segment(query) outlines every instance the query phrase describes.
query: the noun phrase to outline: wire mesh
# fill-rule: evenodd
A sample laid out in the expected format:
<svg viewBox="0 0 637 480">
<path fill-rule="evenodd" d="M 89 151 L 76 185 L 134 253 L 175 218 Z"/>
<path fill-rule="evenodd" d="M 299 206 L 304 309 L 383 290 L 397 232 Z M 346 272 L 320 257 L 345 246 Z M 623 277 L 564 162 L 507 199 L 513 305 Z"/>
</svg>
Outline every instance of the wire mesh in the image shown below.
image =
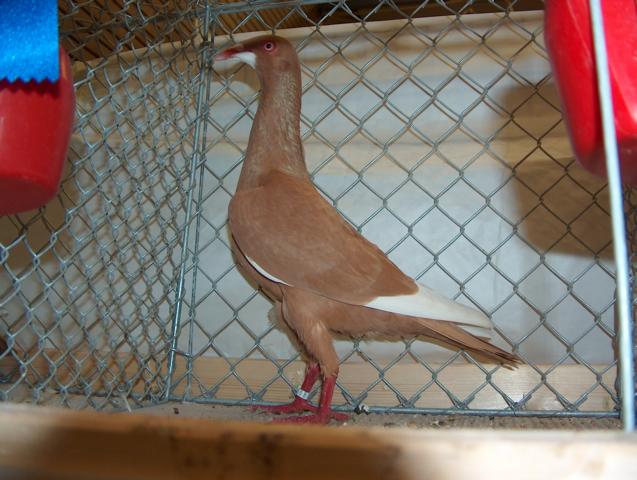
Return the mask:
<svg viewBox="0 0 637 480">
<path fill-rule="evenodd" d="M 626 214 L 626 225 L 629 255 L 630 269 L 630 283 L 632 296 L 633 332 L 633 365 L 637 358 L 637 332 L 634 327 L 636 318 L 637 306 L 637 288 L 635 284 L 635 280 L 637 273 L 637 193 L 634 188 L 624 185 L 624 207 Z M 619 379 L 615 387 L 619 390 Z M 635 396 L 637 401 L 637 392 Z"/>
<path fill-rule="evenodd" d="M 269 301 L 239 274 L 230 255 L 226 209 L 236 184 L 258 98 L 258 82 L 247 66 L 222 67 L 209 63 L 212 51 L 248 31 L 263 30 L 285 35 L 296 45 L 301 60 L 303 85 L 302 131 L 309 171 L 320 192 L 361 232 L 379 245 L 409 275 L 460 301 L 474 305 L 494 319 L 496 343 L 517 353 L 528 364 L 515 372 L 479 363 L 469 355 L 409 339 L 389 344 L 362 339 L 337 340 L 342 376 L 334 399 L 342 410 L 368 404 L 372 411 L 447 411 L 497 414 L 616 415 L 614 285 L 606 183 L 585 173 L 572 159 L 543 44 L 541 12 L 514 12 L 527 1 L 466 1 L 398 2 L 292 1 L 278 2 L 65 2 L 61 17 L 64 44 L 75 62 L 78 114 L 67 173 L 58 199 L 39 211 L 0 219 L 0 281 L 2 393 L 2 398 L 99 408 L 120 407 L 125 397 L 140 405 L 166 398 L 198 402 L 245 403 L 283 400 L 302 375 L 301 356 L 283 329 L 268 320 Z M 438 17 L 419 18 L 435 6 Z"/>
<path fill-rule="evenodd" d="M 157 401 L 165 390 L 171 314 L 174 308 L 182 236 L 185 226 L 189 171 L 194 149 L 193 133 L 197 120 L 193 109 L 201 76 L 197 46 L 200 37 L 190 3 L 166 21 L 157 22 L 168 2 L 143 5 L 68 1 L 60 4 L 61 43 L 72 58 L 77 101 L 75 129 L 70 146 L 68 164 L 58 197 L 40 210 L 0 218 L 0 307 L 3 313 L 0 334 L 6 344 L 0 353 L 3 369 L 0 399 L 97 408 L 123 408 L 122 400 L 136 404 Z M 154 35 L 145 28 L 155 24 Z"/>
</svg>

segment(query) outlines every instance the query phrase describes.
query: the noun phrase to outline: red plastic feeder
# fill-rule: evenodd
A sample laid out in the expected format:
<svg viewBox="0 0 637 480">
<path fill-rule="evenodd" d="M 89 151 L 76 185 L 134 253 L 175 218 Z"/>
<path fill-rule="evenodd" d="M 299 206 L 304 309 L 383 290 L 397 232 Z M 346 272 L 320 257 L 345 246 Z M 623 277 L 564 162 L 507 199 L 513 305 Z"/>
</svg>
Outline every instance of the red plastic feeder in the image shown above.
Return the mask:
<svg viewBox="0 0 637 480">
<path fill-rule="evenodd" d="M 0 81 L 0 215 L 12 214 L 40 207 L 56 195 L 60 182 L 72 130 L 75 107 L 75 100 L 70 59 L 64 50 L 60 47 L 60 79 L 56 82 L 17 82 Z"/>
<path fill-rule="evenodd" d="M 591 22 L 588 0 L 550 0 L 546 2 L 545 21 L 545 40 L 563 107 L 563 111 L 570 139 L 577 159 L 589 171 L 602 176 L 606 176 L 604 151 Z M 637 187 L 637 2 L 633 0 L 603 0 L 602 4 L 618 147 L 623 182 Z"/>
</svg>

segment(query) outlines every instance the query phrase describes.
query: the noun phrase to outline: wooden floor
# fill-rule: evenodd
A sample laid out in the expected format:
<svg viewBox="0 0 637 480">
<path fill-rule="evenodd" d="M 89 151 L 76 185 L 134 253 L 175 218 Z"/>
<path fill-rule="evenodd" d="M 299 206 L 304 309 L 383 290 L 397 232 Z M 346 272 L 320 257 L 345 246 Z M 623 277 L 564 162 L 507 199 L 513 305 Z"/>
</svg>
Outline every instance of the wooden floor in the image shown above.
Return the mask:
<svg viewBox="0 0 637 480">
<path fill-rule="evenodd" d="M 352 414 L 345 423 L 331 422 L 332 426 L 353 427 L 374 427 L 447 430 L 452 429 L 470 429 L 551 430 L 620 430 L 622 426 L 620 420 L 615 418 L 594 418 L 516 417 L 460 415 L 389 414 L 362 414 Z M 164 404 L 137 410 L 134 413 L 183 418 L 229 421 L 243 421 L 269 423 L 277 417 L 267 413 L 253 411 L 250 407 L 238 406 L 227 406 L 171 402 Z"/>
<path fill-rule="evenodd" d="M 303 427 L 245 422 L 214 421 L 177 415 L 110 414 L 39 408 L 22 405 L 0 404 L 0 478 L 93 479 L 275 479 L 286 480 L 363 479 L 367 480 L 464 479 L 483 479 L 508 478 L 517 480 L 574 478 L 581 479 L 637 479 L 637 437 L 619 432 L 529 431 L 455 430 L 364 428 Z"/>
</svg>

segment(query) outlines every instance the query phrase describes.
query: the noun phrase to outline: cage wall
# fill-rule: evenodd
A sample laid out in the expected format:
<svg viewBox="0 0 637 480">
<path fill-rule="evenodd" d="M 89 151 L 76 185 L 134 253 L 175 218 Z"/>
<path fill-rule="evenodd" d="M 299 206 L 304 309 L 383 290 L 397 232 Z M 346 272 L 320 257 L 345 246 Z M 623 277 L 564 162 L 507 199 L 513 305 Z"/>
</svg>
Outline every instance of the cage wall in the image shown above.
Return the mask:
<svg viewBox="0 0 637 480">
<path fill-rule="evenodd" d="M 0 218 L 0 330 L 1 400 L 112 409 L 158 401 L 166 390 L 167 362 L 172 336 L 172 327 L 186 218 L 197 119 L 196 100 L 202 78 L 198 47 L 201 38 L 195 4 L 186 2 L 167 19 L 164 5 L 141 3 L 121 6 L 116 2 L 60 2 L 59 20 L 62 44 L 72 59 L 76 94 L 76 121 L 59 196 L 39 210 Z"/>
<path fill-rule="evenodd" d="M 589 175 L 575 163 L 564 128 L 542 38 L 542 12 L 499 12 L 476 15 L 461 14 L 472 2 L 448 3 L 450 16 L 411 18 L 399 5 L 386 1 L 360 19 L 343 3 L 326 6 L 321 17 L 310 18 L 304 7 L 220 14 L 214 22 L 215 48 L 253 35 L 238 33 L 248 25 L 284 36 L 296 45 L 302 65 L 303 100 L 301 125 L 308 168 L 318 189 L 354 226 L 383 249 L 405 272 L 447 295 L 482 309 L 496 323 L 495 343 L 518 353 L 528 363 L 516 372 L 480 365 L 466 355 L 423 342 L 382 342 L 366 339 L 340 339 L 336 347 L 342 362 L 336 401 L 345 409 L 365 403 L 380 410 L 455 409 L 610 413 L 616 408 L 613 311 L 614 283 L 606 182 Z M 226 209 L 235 187 L 258 99 L 258 80 L 249 66 L 214 66 L 206 131 L 206 161 L 202 169 L 199 239 L 194 248 L 191 297 L 181 322 L 180 359 L 173 398 L 210 402 L 285 401 L 290 395 L 290 387 L 300 383 L 303 366 L 285 327 L 265 320 L 270 303 L 237 272 L 229 250 Z M 381 8 L 404 14 L 403 20 L 373 22 Z M 277 30 L 277 26 L 305 24 L 305 28 Z M 333 15 L 349 25 L 327 25 Z"/>
<path fill-rule="evenodd" d="M 512 11 L 533 2 L 375 2 L 367 8 L 354 9 L 355 2 L 170 2 L 117 5 L 101 2 L 67 2 L 62 9 L 62 35 L 74 62 L 79 114 L 61 196 L 41 211 L 0 219 L 0 305 L 3 309 L 2 399 L 122 408 L 122 396 L 140 404 L 168 398 L 199 402 L 242 403 L 286 400 L 303 373 L 303 364 L 285 328 L 269 320 L 270 302 L 238 273 L 228 248 L 227 207 L 235 188 L 258 99 L 258 79 L 248 66 L 210 64 L 212 51 L 261 31 L 274 31 L 294 42 L 301 60 L 303 88 L 302 131 L 308 168 L 319 191 L 365 236 L 379 245 L 403 271 L 438 291 L 484 311 L 497 324 L 493 342 L 520 355 L 527 364 L 513 372 L 419 340 L 386 342 L 370 339 L 338 339 L 336 348 L 343 363 L 334 402 L 346 410 L 364 404 L 379 410 L 578 414 L 616 414 L 614 335 L 614 275 L 606 184 L 576 165 L 566 135 L 543 44 L 541 11 Z M 173 339 L 176 343 L 174 370 L 167 372 Z M 178 313 L 177 338 L 172 338 L 172 321 Z M 184 294 L 178 312 L 177 292 Z"/>
</svg>

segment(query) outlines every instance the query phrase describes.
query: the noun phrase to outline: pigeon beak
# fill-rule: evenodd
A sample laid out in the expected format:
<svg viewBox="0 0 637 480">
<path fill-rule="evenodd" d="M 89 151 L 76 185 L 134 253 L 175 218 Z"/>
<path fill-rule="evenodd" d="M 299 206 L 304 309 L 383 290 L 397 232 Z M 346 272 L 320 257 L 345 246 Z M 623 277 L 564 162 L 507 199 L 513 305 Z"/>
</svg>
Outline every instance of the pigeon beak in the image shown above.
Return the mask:
<svg viewBox="0 0 637 480">
<path fill-rule="evenodd" d="M 213 57 L 213 61 L 222 61 L 230 59 L 238 59 L 243 62 L 249 65 L 253 68 L 256 68 L 256 57 L 255 53 L 246 48 L 241 44 L 236 44 L 218 53 Z"/>
<path fill-rule="evenodd" d="M 234 58 L 239 54 L 244 51 L 242 44 L 236 44 L 217 53 L 213 58 L 214 61 L 222 61 Z"/>
</svg>

